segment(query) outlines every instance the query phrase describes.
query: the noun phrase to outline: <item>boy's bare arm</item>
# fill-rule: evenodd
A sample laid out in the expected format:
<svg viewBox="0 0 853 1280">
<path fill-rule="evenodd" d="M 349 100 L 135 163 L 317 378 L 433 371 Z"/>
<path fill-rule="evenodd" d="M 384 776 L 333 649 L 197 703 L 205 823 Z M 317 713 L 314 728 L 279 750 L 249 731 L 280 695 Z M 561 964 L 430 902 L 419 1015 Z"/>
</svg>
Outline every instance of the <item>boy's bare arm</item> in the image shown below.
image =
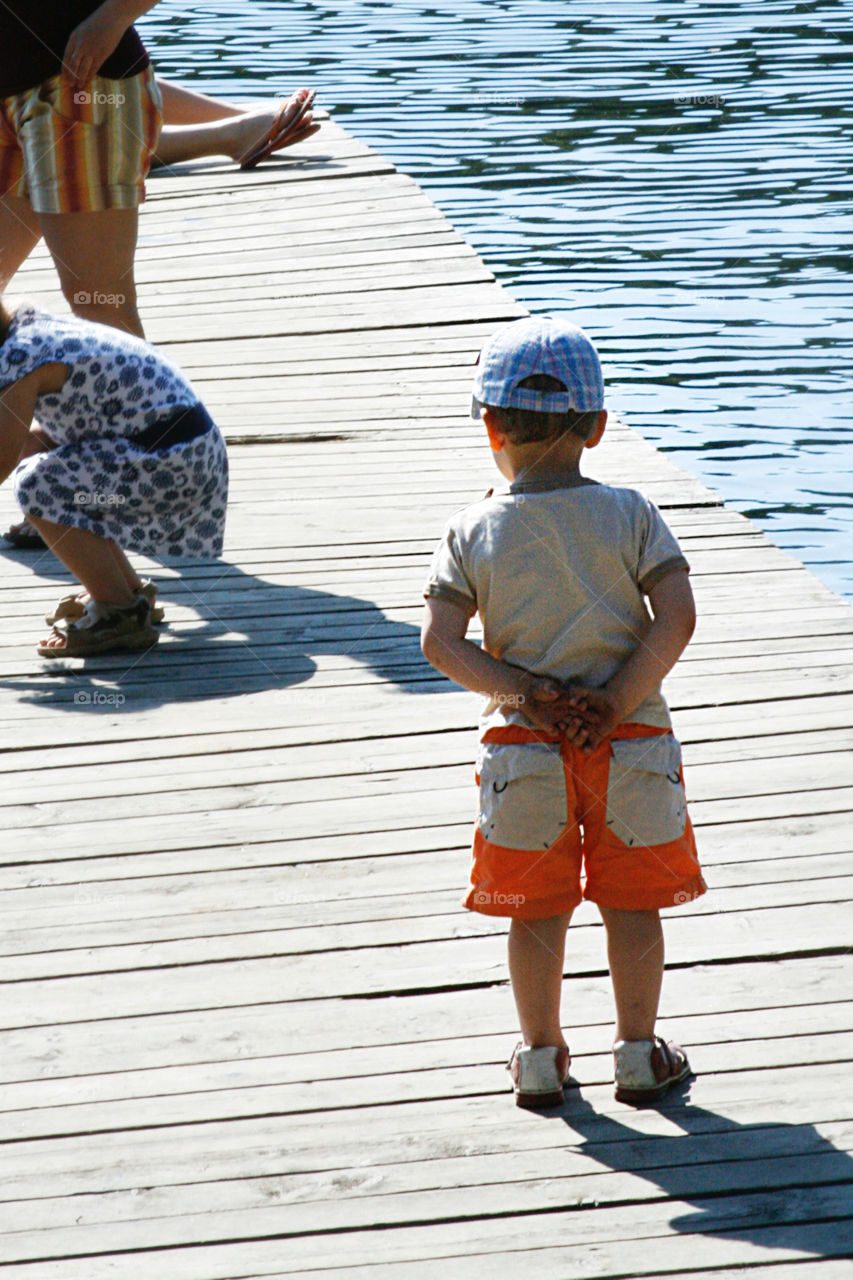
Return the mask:
<svg viewBox="0 0 853 1280">
<path fill-rule="evenodd" d="M 489 697 L 510 700 L 535 727 L 551 732 L 556 730 L 558 724 L 570 724 L 574 730 L 579 725 L 574 712 L 575 700 L 556 682 L 495 658 L 479 646 L 465 638 L 470 618 L 463 608 L 449 601 L 437 598 L 427 598 L 421 637 L 422 650 L 429 663 L 462 687 Z"/>
<path fill-rule="evenodd" d="M 666 576 L 648 592 L 654 620 L 634 653 L 608 682 L 600 688 L 570 686 L 570 692 L 578 701 L 578 709 L 583 722 L 573 730 L 567 726 L 564 731 L 574 744 L 590 752 L 652 693 L 675 664 L 692 636 L 696 618 L 694 600 L 687 570 L 678 570 Z"/>
</svg>

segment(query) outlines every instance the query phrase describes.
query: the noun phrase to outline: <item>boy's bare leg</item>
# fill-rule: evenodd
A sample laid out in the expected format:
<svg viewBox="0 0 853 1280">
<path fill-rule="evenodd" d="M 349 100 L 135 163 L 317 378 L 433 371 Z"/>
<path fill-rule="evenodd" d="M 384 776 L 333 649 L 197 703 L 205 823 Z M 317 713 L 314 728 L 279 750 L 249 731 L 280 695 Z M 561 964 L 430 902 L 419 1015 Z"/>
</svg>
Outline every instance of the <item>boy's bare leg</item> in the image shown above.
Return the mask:
<svg viewBox="0 0 853 1280">
<path fill-rule="evenodd" d="M 508 939 L 509 970 L 524 1043 L 531 1047 L 566 1046 L 560 1022 L 560 1005 L 566 932 L 571 918 L 571 912 L 559 916 L 530 920 L 512 919 Z"/>
<path fill-rule="evenodd" d="M 135 592 L 127 581 L 113 550 L 114 544 L 108 540 L 84 530 L 59 524 L 29 515 L 29 519 L 53 552 L 83 585 L 92 597 L 100 603 L 124 607 L 133 603 Z"/>
<path fill-rule="evenodd" d="M 616 1039 L 633 1040 L 653 1040 L 664 967 L 664 941 L 658 910 L 633 911 L 599 907 L 607 933 L 608 957 L 617 1013 Z"/>
</svg>

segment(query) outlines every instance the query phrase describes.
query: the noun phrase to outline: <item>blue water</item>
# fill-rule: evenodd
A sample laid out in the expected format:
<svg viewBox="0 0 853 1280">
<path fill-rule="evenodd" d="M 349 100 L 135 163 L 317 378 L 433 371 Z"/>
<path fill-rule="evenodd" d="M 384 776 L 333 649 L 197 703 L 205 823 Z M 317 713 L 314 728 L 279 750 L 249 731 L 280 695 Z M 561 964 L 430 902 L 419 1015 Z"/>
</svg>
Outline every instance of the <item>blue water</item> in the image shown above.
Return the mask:
<svg viewBox="0 0 853 1280">
<path fill-rule="evenodd" d="M 277 0 L 216 0 L 191 6 L 164 0 L 139 25 L 160 71 L 221 96 L 266 97 L 303 83 L 317 87 L 319 100 L 350 131 L 375 146 L 421 183 L 515 296 L 533 310 L 564 311 L 591 332 L 602 354 L 613 408 L 754 520 L 837 591 L 853 599 L 853 425 L 851 419 L 853 180 L 851 173 L 853 0 L 759 0 L 612 0 L 468 0 L 426 6 L 409 0 L 316 4 Z"/>
</svg>

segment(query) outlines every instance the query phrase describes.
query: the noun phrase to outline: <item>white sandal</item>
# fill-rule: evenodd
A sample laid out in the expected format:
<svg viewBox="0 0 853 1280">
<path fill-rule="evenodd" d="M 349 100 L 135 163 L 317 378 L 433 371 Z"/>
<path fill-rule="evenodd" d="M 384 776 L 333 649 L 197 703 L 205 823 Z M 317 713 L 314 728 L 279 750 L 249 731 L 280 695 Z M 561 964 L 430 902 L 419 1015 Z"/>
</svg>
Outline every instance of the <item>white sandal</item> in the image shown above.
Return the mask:
<svg viewBox="0 0 853 1280">
<path fill-rule="evenodd" d="M 692 1073 L 686 1053 L 680 1046 L 656 1036 L 653 1040 L 635 1041 L 617 1040 L 614 1046 L 615 1080 L 615 1100 L 636 1105 L 643 1105 L 656 1100 L 664 1095 L 670 1087 L 687 1079 Z"/>
<path fill-rule="evenodd" d="M 540 1109 L 562 1105 L 563 1100 L 563 1086 L 568 1078 L 571 1061 L 569 1048 L 561 1046 L 531 1047 L 520 1041 L 515 1047 L 507 1066 L 512 1079 L 516 1105 L 530 1109 Z"/>
</svg>

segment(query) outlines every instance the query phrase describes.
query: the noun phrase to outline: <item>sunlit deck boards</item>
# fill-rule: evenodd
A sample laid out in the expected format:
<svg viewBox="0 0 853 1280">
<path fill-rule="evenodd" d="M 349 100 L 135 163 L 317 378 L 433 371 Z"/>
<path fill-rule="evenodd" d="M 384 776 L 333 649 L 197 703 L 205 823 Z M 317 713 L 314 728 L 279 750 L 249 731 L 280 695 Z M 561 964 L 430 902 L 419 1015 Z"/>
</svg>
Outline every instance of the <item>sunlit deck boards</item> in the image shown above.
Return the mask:
<svg viewBox="0 0 853 1280">
<path fill-rule="evenodd" d="M 412 181 L 332 125 L 291 159 L 243 176 L 224 166 L 154 178 L 142 221 L 141 304 L 149 334 L 184 364 L 233 442 L 233 496 L 225 561 L 162 571 L 170 628 L 154 654 L 50 667 L 33 653 L 41 617 L 67 579 L 50 557 L 8 552 L 0 560 L 0 682 L 3 928 L 0 1273 L 11 1280 L 223 1280 L 235 1277 L 483 1277 L 656 1276 L 727 1277 L 748 1265 L 767 1280 L 838 1280 L 850 1270 L 849 984 L 853 611 L 695 481 L 618 424 L 590 461 L 594 475 L 644 488 L 666 511 L 692 562 L 701 626 L 667 688 L 686 750 L 689 794 L 713 893 L 669 920 L 664 1027 L 689 1045 L 699 1076 L 686 1099 L 637 1114 L 611 1099 L 610 1000 L 595 912 L 582 909 L 570 934 L 565 1008 L 578 1080 L 561 1116 L 534 1117 L 513 1108 L 502 1069 L 515 1029 L 500 923 L 459 909 L 474 796 L 471 779 L 477 699 L 451 688 L 423 664 L 417 642 L 422 575 L 446 514 L 494 482 L 479 430 L 465 415 L 471 361 L 484 335 L 519 309 Z M 35 300 L 56 302 L 52 269 L 37 255 L 21 281 Z"/>
</svg>

